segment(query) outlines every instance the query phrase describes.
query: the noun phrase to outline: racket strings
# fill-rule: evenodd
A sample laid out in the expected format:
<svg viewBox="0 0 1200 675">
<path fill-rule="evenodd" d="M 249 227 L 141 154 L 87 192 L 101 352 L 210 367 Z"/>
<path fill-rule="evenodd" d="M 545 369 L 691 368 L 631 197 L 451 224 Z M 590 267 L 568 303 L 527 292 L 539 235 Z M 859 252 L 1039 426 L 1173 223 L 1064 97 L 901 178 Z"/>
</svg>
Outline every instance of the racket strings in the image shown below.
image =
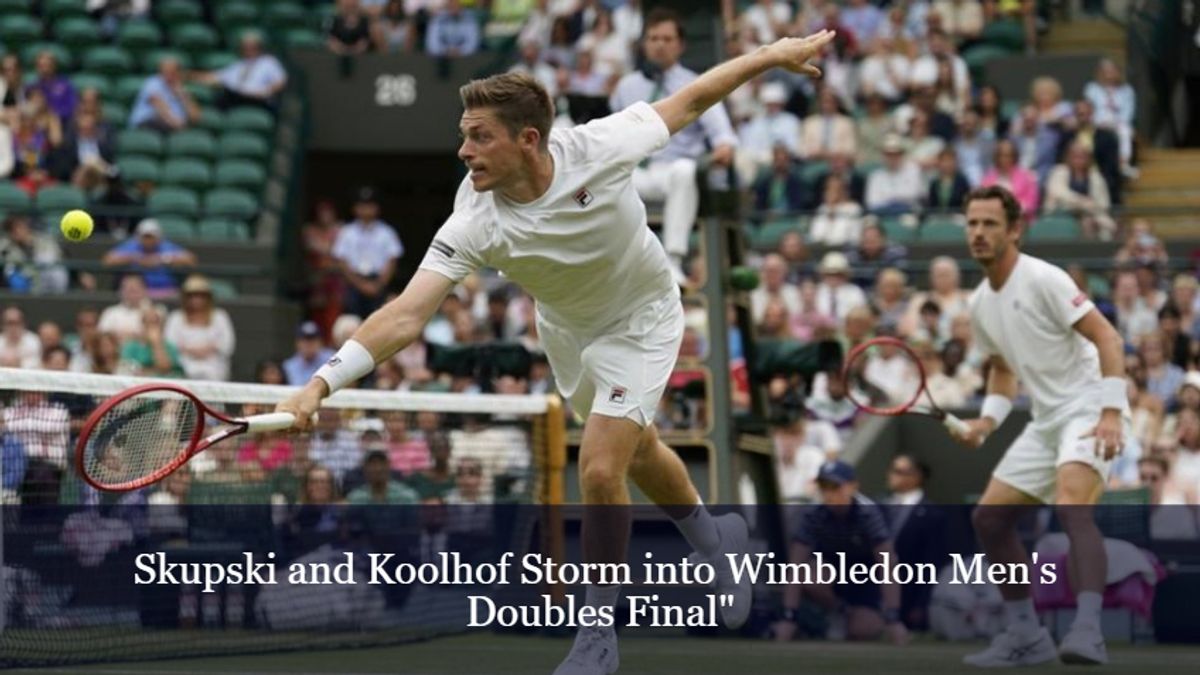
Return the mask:
<svg viewBox="0 0 1200 675">
<path fill-rule="evenodd" d="M 900 408 L 915 403 L 915 408 L 928 408 L 927 396 L 919 396 L 924 387 L 919 366 L 912 354 L 902 349 L 888 345 L 872 345 L 858 353 L 848 364 L 849 386 L 853 388 L 857 398 L 875 408 L 884 409 Z"/>
<path fill-rule="evenodd" d="M 122 401 L 104 414 L 97 424 L 84 450 L 84 470 L 97 482 L 110 486 L 144 478 L 168 465 L 188 449 L 197 424 L 201 417 L 198 408 L 192 400 L 178 393 L 158 391 L 151 396 L 139 396 Z"/>
</svg>

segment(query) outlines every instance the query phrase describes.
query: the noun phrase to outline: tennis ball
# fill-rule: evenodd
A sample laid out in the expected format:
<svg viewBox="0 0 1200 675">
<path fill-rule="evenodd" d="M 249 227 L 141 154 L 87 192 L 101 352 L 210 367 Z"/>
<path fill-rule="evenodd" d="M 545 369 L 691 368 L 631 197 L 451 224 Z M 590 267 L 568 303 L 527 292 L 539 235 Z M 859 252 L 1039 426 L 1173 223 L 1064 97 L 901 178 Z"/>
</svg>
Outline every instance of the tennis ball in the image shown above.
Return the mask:
<svg viewBox="0 0 1200 675">
<path fill-rule="evenodd" d="M 66 213 L 63 217 L 60 226 L 62 233 L 68 240 L 75 241 L 83 241 L 90 237 L 93 231 L 94 224 L 91 216 L 86 212 L 82 210 L 73 210 Z"/>
<path fill-rule="evenodd" d="M 730 269 L 730 284 L 733 289 L 741 291 L 753 291 L 759 284 L 759 275 L 757 270 L 751 267 L 745 266 L 736 266 Z"/>
</svg>

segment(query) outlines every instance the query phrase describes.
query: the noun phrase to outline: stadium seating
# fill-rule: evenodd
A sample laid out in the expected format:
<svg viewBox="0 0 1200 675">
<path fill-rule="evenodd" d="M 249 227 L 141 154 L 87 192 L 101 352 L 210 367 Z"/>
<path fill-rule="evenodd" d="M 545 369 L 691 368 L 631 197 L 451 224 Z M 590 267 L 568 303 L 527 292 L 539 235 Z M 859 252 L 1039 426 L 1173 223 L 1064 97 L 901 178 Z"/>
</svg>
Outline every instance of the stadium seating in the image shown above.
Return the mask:
<svg viewBox="0 0 1200 675">
<path fill-rule="evenodd" d="M 197 159 L 185 157 L 175 157 L 166 161 L 162 169 L 162 184 L 172 186 L 178 186 L 196 190 L 204 190 L 210 187 L 213 182 L 212 170 L 206 162 Z"/>
<path fill-rule="evenodd" d="M 177 187 L 163 187 L 154 191 L 147 200 L 147 210 L 152 216 L 172 215 L 192 217 L 198 216 L 200 212 L 200 202 L 196 193 L 189 189 Z"/>
</svg>

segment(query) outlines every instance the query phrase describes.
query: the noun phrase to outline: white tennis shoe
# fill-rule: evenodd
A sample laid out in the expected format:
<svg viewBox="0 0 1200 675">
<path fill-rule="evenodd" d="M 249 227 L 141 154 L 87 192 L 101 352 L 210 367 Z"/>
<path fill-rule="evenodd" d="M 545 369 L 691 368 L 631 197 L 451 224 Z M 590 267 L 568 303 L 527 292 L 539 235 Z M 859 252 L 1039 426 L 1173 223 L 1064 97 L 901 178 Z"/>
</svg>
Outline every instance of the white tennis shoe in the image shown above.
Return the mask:
<svg viewBox="0 0 1200 675">
<path fill-rule="evenodd" d="M 748 538 L 748 526 L 743 517 L 735 512 L 714 518 L 720 538 L 720 543 L 716 552 L 711 556 L 705 556 L 696 551 L 688 557 L 691 564 L 708 563 L 714 567 L 716 574 L 713 586 L 719 595 L 732 595 L 734 599 L 732 605 L 719 604 L 722 621 L 726 627 L 735 630 L 743 626 L 749 616 L 753 600 L 753 588 L 748 578 L 744 574 L 740 584 L 735 580 L 727 553 L 739 556 L 747 554 Z"/>
<path fill-rule="evenodd" d="M 962 662 L 967 665 L 984 668 L 996 668 L 1030 666 L 1053 661 L 1058 657 L 1053 640 L 1046 628 L 1042 627 L 1028 635 L 1021 635 L 1011 630 L 1007 630 L 997 635 L 986 650 L 965 656 Z"/>
<path fill-rule="evenodd" d="M 1108 664 L 1108 658 L 1104 638 L 1099 628 L 1092 626 L 1073 627 L 1063 639 L 1059 648 L 1059 656 L 1064 664 L 1097 665 Z"/>
<path fill-rule="evenodd" d="M 619 666 L 619 657 L 616 633 L 612 628 L 598 628 L 593 627 L 579 629 L 571 651 L 560 665 L 554 671 L 553 675 L 611 675 L 616 672 Z"/>
</svg>

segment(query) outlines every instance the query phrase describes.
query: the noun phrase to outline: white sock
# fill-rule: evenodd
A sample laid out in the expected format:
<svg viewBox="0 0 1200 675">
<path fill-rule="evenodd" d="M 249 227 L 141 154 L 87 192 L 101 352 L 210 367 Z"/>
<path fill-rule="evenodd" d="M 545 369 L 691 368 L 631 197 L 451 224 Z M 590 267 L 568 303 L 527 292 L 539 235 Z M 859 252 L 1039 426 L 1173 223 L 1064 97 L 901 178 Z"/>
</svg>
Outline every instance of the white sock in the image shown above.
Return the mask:
<svg viewBox="0 0 1200 675">
<path fill-rule="evenodd" d="M 1019 600 L 1005 601 L 1004 608 L 1008 628 L 1021 635 L 1029 635 L 1038 630 L 1039 625 L 1035 609 L 1031 597 Z"/>
<path fill-rule="evenodd" d="M 1102 597 L 1100 593 L 1092 591 L 1082 591 L 1077 596 L 1077 611 L 1072 627 L 1082 627 L 1099 628 L 1101 621 Z"/>
<path fill-rule="evenodd" d="M 711 555 L 716 552 L 720 544 L 720 535 L 716 527 L 715 521 L 701 501 L 689 515 L 675 521 L 678 528 L 692 548 L 703 555 Z"/>
<path fill-rule="evenodd" d="M 615 607 L 620 593 L 620 584 L 606 585 L 593 585 L 586 586 L 585 605 L 594 608 Z"/>
</svg>

